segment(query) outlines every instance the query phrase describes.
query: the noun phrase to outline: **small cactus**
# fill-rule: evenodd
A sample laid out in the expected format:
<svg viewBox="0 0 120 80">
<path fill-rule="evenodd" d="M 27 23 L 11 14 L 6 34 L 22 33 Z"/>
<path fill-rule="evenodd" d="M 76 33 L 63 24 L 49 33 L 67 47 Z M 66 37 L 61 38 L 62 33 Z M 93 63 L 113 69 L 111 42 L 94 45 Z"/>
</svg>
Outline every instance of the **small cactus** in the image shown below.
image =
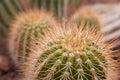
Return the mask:
<svg viewBox="0 0 120 80">
<path fill-rule="evenodd" d="M 38 38 L 42 38 L 41 35 L 44 35 L 43 30 L 43 29 L 48 30 L 46 29 L 51 28 L 57 24 L 57 22 L 54 17 L 50 14 L 49 15 L 46 11 L 32 10 L 28 10 L 28 11 L 20 13 L 20 14 L 16 16 L 16 18 L 13 22 L 13 23 L 10 28 L 10 31 L 9 36 L 10 34 L 9 41 L 9 50 L 12 54 L 16 53 L 14 54 L 18 56 L 16 57 L 24 57 L 29 55 L 27 53 L 29 52 L 28 47 L 32 45 L 33 44 L 35 44 L 33 39 Z"/>
<path fill-rule="evenodd" d="M 108 61 L 109 59 L 112 63 L 113 59 L 110 58 L 109 54 L 105 54 L 108 53 L 109 53 L 108 47 L 107 46 L 102 44 L 101 35 L 99 34 L 94 33 L 94 29 L 92 30 L 90 30 L 90 28 L 79 26 L 81 27 L 77 28 L 76 25 L 72 25 L 72 27 L 55 27 L 46 32 L 45 37 L 37 40 L 38 45 L 33 46 L 31 49 L 32 54 L 28 57 L 29 61 L 24 63 L 25 65 L 23 66 L 25 66 L 23 70 L 24 78 L 24 80 L 108 80 L 107 77 L 107 73 L 111 72 L 112 71 L 107 71 Z M 111 66 L 112 64 L 108 65 Z"/>
<path fill-rule="evenodd" d="M 82 24 L 88 27 L 95 28 L 97 29 L 100 28 L 101 24 L 100 26 L 100 20 L 99 22 L 98 17 L 94 12 L 87 10 L 80 10 L 76 11 L 73 15 L 72 17 L 71 15 L 71 22 L 75 22 L 73 23 L 77 24 L 78 27 Z"/>
</svg>

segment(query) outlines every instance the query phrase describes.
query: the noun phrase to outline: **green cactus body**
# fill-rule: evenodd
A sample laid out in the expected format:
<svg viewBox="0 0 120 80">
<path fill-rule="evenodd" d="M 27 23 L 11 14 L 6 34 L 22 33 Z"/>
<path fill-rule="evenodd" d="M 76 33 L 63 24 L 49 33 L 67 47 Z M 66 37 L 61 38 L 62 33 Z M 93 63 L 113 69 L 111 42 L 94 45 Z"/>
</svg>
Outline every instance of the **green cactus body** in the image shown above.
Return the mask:
<svg viewBox="0 0 120 80">
<path fill-rule="evenodd" d="M 100 80 L 105 79 L 105 73 L 104 73 L 102 64 L 105 64 L 105 60 L 104 56 L 102 56 L 101 52 L 98 51 L 99 48 L 100 50 L 99 46 L 93 43 L 91 44 L 86 44 L 89 45 L 84 48 L 85 49 L 75 50 L 69 50 L 65 48 L 65 47 L 61 45 L 61 40 L 60 42 L 50 43 L 48 45 L 48 50 L 41 56 L 39 61 L 38 62 L 40 65 L 44 63 L 44 67 L 43 65 L 42 68 L 41 68 L 38 76 L 38 80 L 55 80 L 53 79 L 60 80 L 91 80 Z M 43 62 L 47 62 L 45 63 Z"/>
<path fill-rule="evenodd" d="M 14 23 L 13 23 L 11 28 L 10 29 L 9 45 L 9 49 L 12 54 L 14 54 L 14 52 L 17 56 L 18 57 L 24 57 L 29 56 L 27 53 L 31 52 L 29 51 L 29 47 L 33 45 L 34 44 L 36 44 L 34 40 L 37 38 L 42 38 L 42 35 L 44 35 L 43 30 L 43 29 L 48 30 L 46 29 L 51 28 L 57 24 L 57 21 L 52 17 L 54 16 L 50 15 L 44 11 L 33 10 L 33 11 L 31 10 L 26 12 L 20 13 L 14 21 Z"/>
<path fill-rule="evenodd" d="M 27 70 L 24 70 L 25 74 L 27 74 L 25 80 L 107 80 L 106 75 L 107 62 L 106 58 L 107 57 L 103 54 L 107 52 L 107 47 L 101 46 L 102 45 L 101 40 L 101 38 L 99 34 L 94 33 L 94 30 L 90 31 L 89 28 L 84 28 L 86 27 L 80 28 L 82 27 L 78 28 L 75 26 L 73 26 L 68 28 L 66 27 L 58 27 L 53 29 L 46 32 L 44 39 L 39 39 L 38 41 L 38 45 L 31 49 L 33 51 L 31 55 L 29 56 L 33 58 L 34 59 L 29 59 L 32 61 L 27 62 L 27 67 L 26 65 Z M 29 77 L 28 75 L 29 73 Z"/>
</svg>

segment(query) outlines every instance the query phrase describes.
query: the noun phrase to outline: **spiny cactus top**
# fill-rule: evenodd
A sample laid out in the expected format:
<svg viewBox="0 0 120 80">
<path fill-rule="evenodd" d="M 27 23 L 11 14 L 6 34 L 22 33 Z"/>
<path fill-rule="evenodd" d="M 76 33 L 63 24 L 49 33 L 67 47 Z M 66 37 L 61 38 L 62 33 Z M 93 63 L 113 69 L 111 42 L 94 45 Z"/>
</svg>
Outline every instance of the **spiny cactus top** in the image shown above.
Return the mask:
<svg viewBox="0 0 120 80">
<path fill-rule="evenodd" d="M 70 25 L 73 27 L 55 27 L 46 32 L 44 39 L 42 38 L 35 41 L 39 44 L 37 45 L 32 47 L 31 50 L 32 54 L 26 59 L 30 60 L 27 62 L 25 62 L 26 67 L 22 70 L 25 76 L 24 75 L 24 80 L 111 80 L 107 78 L 108 76 L 107 74 L 111 72 L 113 72 L 113 64 L 115 63 L 110 64 L 109 61 L 112 62 L 114 61 L 110 58 L 110 56 L 108 49 L 108 45 L 104 46 L 103 45 L 101 41 L 102 36 L 96 33 L 96 31 L 94 34 L 94 29 L 92 30 L 88 30 L 91 28 L 84 27 L 82 26 L 78 28 L 77 29 L 76 25 Z M 109 71 L 108 68 L 107 68 L 109 65 Z"/>
<path fill-rule="evenodd" d="M 73 22 L 78 25 L 77 26 L 78 28 L 81 24 L 85 26 L 90 26 L 88 27 L 99 29 L 101 25 L 100 26 L 100 21 L 99 21 L 97 16 L 94 12 L 87 10 L 80 10 L 76 11 L 73 15 L 72 17 L 71 15 L 71 22 Z"/>
<path fill-rule="evenodd" d="M 47 28 L 51 28 L 55 26 L 56 24 L 57 26 L 57 21 L 55 19 L 52 15 L 47 13 L 46 11 L 32 10 L 28 10 L 28 11 L 20 13 L 20 14 L 16 16 L 16 18 L 13 22 L 13 23 L 10 28 L 9 39 L 9 48 L 10 52 L 14 54 L 14 53 L 18 55 L 18 57 L 23 56 L 21 57 L 28 56 L 26 53 L 26 52 L 30 52 L 29 51 L 27 48 L 33 44 L 35 44 L 33 39 L 31 38 L 41 38 L 41 35 L 44 35 L 43 30 L 43 29 L 47 30 Z"/>
</svg>

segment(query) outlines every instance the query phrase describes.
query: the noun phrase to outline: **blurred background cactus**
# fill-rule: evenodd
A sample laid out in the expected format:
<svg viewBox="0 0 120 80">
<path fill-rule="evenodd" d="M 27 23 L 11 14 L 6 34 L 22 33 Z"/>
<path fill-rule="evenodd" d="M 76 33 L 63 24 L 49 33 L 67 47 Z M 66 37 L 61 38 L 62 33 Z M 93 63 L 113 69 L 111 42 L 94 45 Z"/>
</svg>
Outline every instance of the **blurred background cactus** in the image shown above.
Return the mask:
<svg viewBox="0 0 120 80">
<path fill-rule="evenodd" d="M 81 24 L 85 25 L 85 26 L 90 28 L 93 29 L 93 28 L 98 31 L 100 30 L 101 24 L 99 19 L 98 14 L 90 10 L 81 10 L 81 7 L 79 11 L 78 9 L 71 17 L 69 22 L 72 23 L 74 23 L 78 26 L 76 27 L 80 27 Z"/>
<path fill-rule="evenodd" d="M 68 12 L 68 9 L 69 7 L 75 5 L 73 6 L 77 8 L 78 7 L 79 7 L 82 2 L 82 0 L 31 0 L 32 5 L 31 3 L 32 7 L 33 7 L 37 8 L 35 7 L 42 9 L 40 8 L 45 9 L 46 9 L 46 10 L 54 12 L 57 16 L 58 14 L 59 19 L 62 19 L 63 16 L 67 16 Z"/>
<path fill-rule="evenodd" d="M 22 58 L 20 57 L 25 57 L 30 55 L 27 53 L 31 53 L 30 52 L 28 48 L 34 44 L 36 44 L 34 40 L 37 38 L 42 38 L 42 37 L 45 33 L 44 34 L 43 29 L 44 31 L 50 29 L 48 28 L 53 28 L 55 26 L 59 26 L 57 21 L 54 16 L 46 11 L 40 10 L 42 11 L 38 10 L 36 10 L 32 9 L 34 10 L 29 10 L 25 12 L 21 12 L 18 16 L 16 16 L 15 20 L 14 20 L 12 24 L 11 22 L 10 30 L 8 38 L 8 47 L 9 51 L 14 58 L 15 58 L 15 55 L 19 61 Z"/>
</svg>

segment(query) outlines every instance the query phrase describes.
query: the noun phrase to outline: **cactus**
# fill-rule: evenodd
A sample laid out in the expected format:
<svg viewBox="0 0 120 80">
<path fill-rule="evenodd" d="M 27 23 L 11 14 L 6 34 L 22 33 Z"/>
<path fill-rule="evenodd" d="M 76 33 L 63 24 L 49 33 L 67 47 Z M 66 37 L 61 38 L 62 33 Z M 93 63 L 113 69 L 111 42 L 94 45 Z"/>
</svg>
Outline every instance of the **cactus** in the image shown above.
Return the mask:
<svg viewBox="0 0 120 80">
<path fill-rule="evenodd" d="M 36 44 L 33 39 L 38 38 L 42 38 L 41 34 L 42 35 L 44 35 L 43 30 L 43 29 L 48 30 L 46 29 L 51 28 L 57 24 L 57 22 L 53 16 L 52 14 L 48 14 L 46 11 L 32 10 L 28 10 L 28 11 L 20 13 L 20 14 L 16 16 L 16 18 L 11 25 L 9 35 L 9 39 L 8 44 L 10 53 L 14 54 L 15 56 L 15 53 L 17 57 L 22 57 L 20 56 L 24 57 L 29 55 L 27 53 L 29 52 L 28 47 L 32 45 L 32 44 Z"/>
<path fill-rule="evenodd" d="M 79 10 L 77 11 L 72 15 L 74 16 L 71 16 L 71 20 L 70 18 L 71 22 L 75 22 L 73 23 L 77 24 L 78 27 L 82 24 L 86 26 L 88 26 L 92 28 L 96 28 L 97 29 L 95 30 L 100 29 L 100 25 L 101 27 L 100 22 L 98 19 L 97 13 L 96 15 L 94 12 L 87 10 Z"/>
<path fill-rule="evenodd" d="M 26 62 L 24 62 L 24 68 L 22 69 L 24 77 L 24 79 L 22 80 L 110 80 L 106 78 L 108 77 L 107 73 L 110 73 L 111 71 L 112 70 L 107 70 L 108 62 L 108 60 L 113 61 L 109 55 L 111 54 L 107 54 L 105 53 L 109 53 L 109 47 L 106 47 L 109 45 L 103 45 L 101 40 L 102 36 L 98 33 L 99 34 L 94 33 L 94 29 L 92 30 L 91 30 L 85 26 L 80 25 L 82 26 L 78 28 L 77 29 L 76 25 L 71 25 L 71 27 L 55 27 L 45 32 L 47 34 L 43 35 L 46 37 L 37 40 L 38 45 L 32 46 L 31 49 L 30 48 L 32 54 L 28 57 L 26 58 L 30 61 Z M 112 64 L 108 65 L 111 66 Z"/>
</svg>

